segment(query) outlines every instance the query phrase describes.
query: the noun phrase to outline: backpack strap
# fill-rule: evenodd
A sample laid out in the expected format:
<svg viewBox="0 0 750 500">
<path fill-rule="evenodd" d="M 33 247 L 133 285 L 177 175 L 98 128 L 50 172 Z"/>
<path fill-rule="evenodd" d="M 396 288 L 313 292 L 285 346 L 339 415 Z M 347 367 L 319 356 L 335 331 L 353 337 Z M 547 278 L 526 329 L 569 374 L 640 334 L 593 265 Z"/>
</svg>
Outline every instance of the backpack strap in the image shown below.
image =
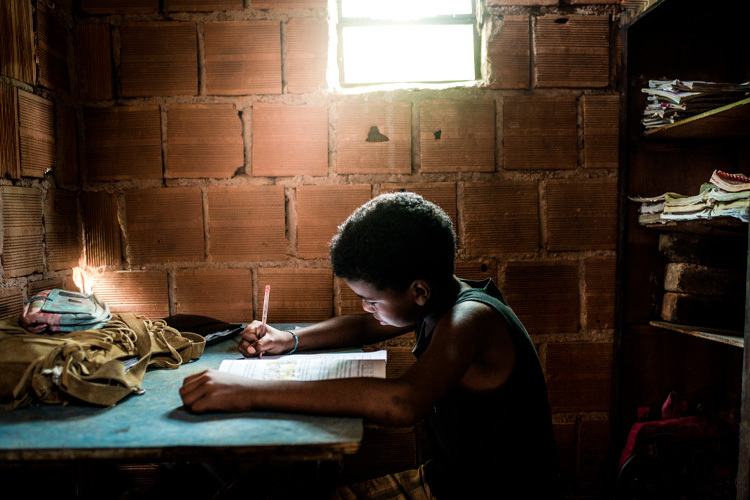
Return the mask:
<svg viewBox="0 0 750 500">
<path fill-rule="evenodd" d="M 183 364 L 200 358 L 205 348 L 206 342 L 202 336 L 191 332 L 181 332 L 169 326 L 162 320 L 151 321 L 144 317 L 140 317 L 131 313 L 121 314 L 122 319 L 135 331 L 147 331 L 151 340 L 149 366 L 174 369 L 178 368 Z"/>
</svg>

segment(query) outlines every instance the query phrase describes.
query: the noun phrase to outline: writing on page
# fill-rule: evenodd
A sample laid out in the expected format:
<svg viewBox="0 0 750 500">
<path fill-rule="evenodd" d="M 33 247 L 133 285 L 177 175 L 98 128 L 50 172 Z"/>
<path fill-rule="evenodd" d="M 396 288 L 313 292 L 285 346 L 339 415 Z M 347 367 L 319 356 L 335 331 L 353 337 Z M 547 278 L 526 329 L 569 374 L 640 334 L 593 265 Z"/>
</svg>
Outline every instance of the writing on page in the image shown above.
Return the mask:
<svg viewBox="0 0 750 500">
<path fill-rule="evenodd" d="M 385 371 L 387 354 L 385 350 L 371 352 L 308 354 L 298 354 L 282 356 L 266 357 L 262 359 L 254 358 L 227 360 L 223 360 L 218 370 L 258 380 L 320 380 L 342 378 L 365 377 L 385 378 Z"/>
</svg>

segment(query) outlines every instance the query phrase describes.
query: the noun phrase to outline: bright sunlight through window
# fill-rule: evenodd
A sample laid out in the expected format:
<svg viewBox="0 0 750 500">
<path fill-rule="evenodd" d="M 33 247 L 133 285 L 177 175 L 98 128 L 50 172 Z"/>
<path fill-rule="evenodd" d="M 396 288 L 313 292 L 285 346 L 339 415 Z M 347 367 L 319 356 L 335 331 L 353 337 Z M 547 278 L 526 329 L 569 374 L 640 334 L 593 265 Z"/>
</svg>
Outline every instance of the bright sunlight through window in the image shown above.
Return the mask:
<svg viewBox="0 0 750 500">
<path fill-rule="evenodd" d="M 410 82 L 429 83 L 471 81 L 477 79 L 476 34 L 476 18 L 472 9 L 473 0 L 382 0 L 374 2 L 370 0 L 340 0 L 339 19 L 340 80 L 343 85 L 357 85 Z"/>
</svg>

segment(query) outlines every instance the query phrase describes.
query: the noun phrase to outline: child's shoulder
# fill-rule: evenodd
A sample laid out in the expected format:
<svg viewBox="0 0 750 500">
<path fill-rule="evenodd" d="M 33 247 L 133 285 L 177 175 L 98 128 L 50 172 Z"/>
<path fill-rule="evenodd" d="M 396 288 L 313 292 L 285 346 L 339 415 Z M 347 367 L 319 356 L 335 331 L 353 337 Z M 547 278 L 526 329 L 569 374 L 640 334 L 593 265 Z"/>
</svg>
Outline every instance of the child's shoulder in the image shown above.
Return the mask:
<svg viewBox="0 0 750 500">
<path fill-rule="evenodd" d="M 473 334 L 485 334 L 502 330 L 507 330 L 508 326 L 502 315 L 498 314 L 498 310 L 492 301 L 478 300 L 473 300 L 469 299 L 455 303 L 450 312 L 444 316 L 440 322 L 445 330 L 454 330 L 462 335 Z"/>
<path fill-rule="evenodd" d="M 442 331 L 444 335 L 443 340 L 452 345 L 456 352 L 461 351 L 461 356 L 465 356 L 465 369 L 460 384 L 463 389 L 473 392 L 485 392 L 497 389 L 507 380 L 515 364 L 516 352 L 510 327 L 501 314 L 493 307 L 487 303 L 473 300 L 467 300 L 455 304 L 450 314 L 446 315 L 446 323 Z"/>
<path fill-rule="evenodd" d="M 461 280 L 461 289 L 454 304 L 454 310 L 462 311 L 466 314 L 479 315 L 487 315 L 494 311 L 498 311 L 505 306 L 505 302 L 500 291 L 491 279 L 477 281 Z"/>
<path fill-rule="evenodd" d="M 465 341 L 472 337 L 481 344 L 497 342 L 499 337 L 510 338 L 512 326 L 506 313 L 507 306 L 491 279 L 480 282 L 475 282 L 473 287 L 464 287 L 449 313 L 444 318 L 445 322 L 442 329 L 455 337 Z M 476 283 L 482 285 L 477 287 Z"/>
</svg>

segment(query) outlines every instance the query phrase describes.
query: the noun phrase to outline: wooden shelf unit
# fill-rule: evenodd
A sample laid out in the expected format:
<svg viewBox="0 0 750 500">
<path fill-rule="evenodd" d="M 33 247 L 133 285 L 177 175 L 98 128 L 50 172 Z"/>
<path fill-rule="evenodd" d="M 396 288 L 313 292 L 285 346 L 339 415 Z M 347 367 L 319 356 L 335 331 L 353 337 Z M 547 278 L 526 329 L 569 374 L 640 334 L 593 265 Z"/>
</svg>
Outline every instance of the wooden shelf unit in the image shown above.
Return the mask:
<svg viewBox="0 0 750 500">
<path fill-rule="evenodd" d="M 648 81 L 673 79 L 737 83 L 750 81 L 750 38 L 744 34 L 750 14 L 750 3 L 720 0 L 710 3 L 699 0 L 655 0 L 621 30 L 623 51 L 622 78 L 620 196 L 621 216 L 618 270 L 617 381 L 616 436 L 622 444 L 629 428 L 636 420 L 637 406 L 660 407 L 669 392 L 675 390 L 690 403 L 704 393 L 699 385 L 705 382 L 709 390 L 722 394 L 729 408 L 721 414 L 730 416 L 730 423 L 739 433 L 739 451 L 737 460 L 736 499 L 748 500 L 750 495 L 750 349 L 745 349 L 750 327 L 748 316 L 750 291 L 746 283 L 744 332 L 737 332 L 661 322 L 660 309 L 666 259 L 658 249 L 659 235 L 668 232 L 686 232 L 720 245 L 736 245 L 737 254 L 744 255 L 742 265 L 747 273 L 748 225 L 735 219 L 679 222 L 643 226 L 638 223 L 638 203 L 627 200 L 629 196 L 653 196 L 668 192 L 695 194 L 715 169 L 750 174 L 750 97 L 658 129 L 645 131 L 641 122 L 647 96 L 640 90 L 648 86 Z"/>
<path fill-rule="evenodd" d="M 662 127 L 644 132 L 646 137 L 662 139 L 679 139 L 683 140 L 713 138 L 738 138 L 747 137 L 747 133 L 750 128 L 750 97 Z"/>
<path fill-rule="evenodd" d="M 744 341 L 743 332 L 738 332 L 726 330 L 676 324 L 663 321 L 654 321 L 649 322 L 650 325 L 660 328 L 696 337 L 737 347 L 744 348 Z"/>
<path fill-rule="evenodd" d="M 674 232 L 698 234 L 737 235 L 747 235 L 748 231 L 748 224 L 734 217 L 717 217 L 712 219 L 700 220 L 688 220 L 660 222 L 643 225 L 644 227 L 654 231 L 667 232 Z"/>
</svg>

